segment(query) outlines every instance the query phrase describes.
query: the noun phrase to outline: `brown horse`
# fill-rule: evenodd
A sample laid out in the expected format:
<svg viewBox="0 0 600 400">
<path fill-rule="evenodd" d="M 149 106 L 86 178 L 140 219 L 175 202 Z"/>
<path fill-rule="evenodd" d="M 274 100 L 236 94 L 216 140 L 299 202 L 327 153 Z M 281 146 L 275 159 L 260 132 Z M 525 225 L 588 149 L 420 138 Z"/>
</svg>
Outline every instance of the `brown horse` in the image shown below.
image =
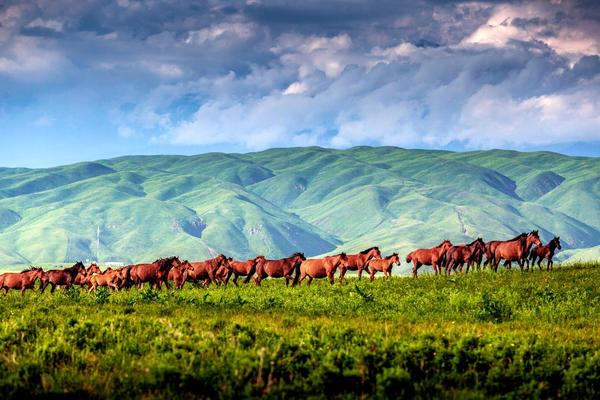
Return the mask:
<svg viewBox="0 0 600 400">
<path fill-rule="evenodd" d="M 219 284 L 220 280 L 218 277 L 218 272 L 221 267 L 225 268 L 228 270 L 232 268 L 229 263 L 233 260 L 221 254 L 214 258 L 199 262 L 192 262 L 190 263 L 192 267 L 188 272 L 187 280 L 197 282 L 207 280 L 209 284 L 213 282 Z"/>
<path fill-rule="evenodd" d="M 131 266 L 130 272 L 130 280 L 135 284 L 142 288 L 145 282 L 149 282 L 152 286 L 160 290 L 164 281 L 168 288 L 167 280 L 169 271 L 173 267 L 181 264 L 181 261 L 176 257 L 163 258 L 159 259 L 149 264 L 139 264 Z"/>
<path fill-rule="evenodd" d="M 452 247 L 452 243 L 448 240 L 445 240 L 436 247 L 425 249 L 417 249 L 407 255 L 406 260 L 407 263 L 413 262 L 413 276 L 417 278 L 417 270 L 423 265 L 430 265 L 433 267 L 435 274 L 439 274 L 441 270 L 441 266 L 439 264 L 447 250 Z"/>
<path fill-rule="evenodd" d="M 180 265 L 173 266 L 169 272 L 167 281 L 172 281 L 177 289 L 182 289 L 187 279 L 189 271 L 194 268 L 187 260 L 183 260 Z"/>
<path fill-rule="evenodd" d="M 260 285 L 261 281 L 267 277 L 276 278 L 280 278 L 284 277 L 286 280 L 286 286 L 288 286 L 291 280 L 295 286 L 297 282 L 299 274 L 298 268 L 302 262 L 306 259 L 303 253 L 298 252 L 286 258 L 275 260 L 266 259 L 256 265 L 256 275 L 254 280 L 256 285 Z M 292 273 L 296 273 L 294 278 Z"/>
<path fill-rule="evenodd" d="M 59 270 L 50 270 L 44 273 L 41 279 L 40 289 L 42 293 L 50 283 L 51 287 L 51 293 L 54 292 L 56 286 L 60 286 L 67 289 L 75 283 L 77 275 L 80 274 L 84 277 L 86 276 L 86 272 L 84 264 L 80 261 L 71 267 Z"/>
<path fill-rule="evenodd" d="M 224 279 L 224 283 L 227 284 L 232 274 L 234 275 L 233 283 L 238 286 L 237 280 L 241 276 L 245 276 L 244 284 L 248 284 L 255 273 L 257 268 L 257 265 L 266 261 L 265 257 L 261 255 L 256 257 L 253 259 L 249 259 L 245 261 L 230 261 L 231 269 L 227 273 Z"/>
<path fill-rule="evenodd" d="M 392 270 L 394 264 L 400 265 L 400 259 L 398 253 L 394 253 L 389 256 L 383 259 L 373 259 L 369 261 L 368 266 L 370 270 L 369 272 L 370 276 L 370 280 L 373 281 L 375 276 L 376 272 L 383 272 L 386 278 L 390 278 Z"/>
<path fill-rule="evenodd" d="M 522 271 L 527 253 L 527 249 L 531 246 L 532 243 L 540 246 L 541 244 L 539 237 L 538 231 L 534 230 L 527 234 L 524 233 L 510 240 L 501 242 L 496 245 L 493 255 L 494 256 L 493 260 L 494 262 L 493 267 L 494 271 L 497 271 L 500 260 L 504 259 L 508 264 L 509 269 L 512 261 L 517 261 Z"/>
<path fill-rule="evenodd" d="M 297 284 L 301 284 L 304 279 L 308 277 L 308 285 L 311 285 L 313 279 L 323 278 L 327 277 L 332 285 L 334 284 L 334 277 L 335 273 L 338 268 L 342 269 L 347 267 L 348 260 L 346 253 L 340 253 L 340 254 L 317 259 L 305 259 L 300 265 L 300 278 Z"/>
<path fill-rule="evenodd" d="M 540 246 L 533 248 L 529 257 L 532 267 L 535 266 L 536 260 L 537 258 L 537 264 L 541 271 L 542 270 L 541 263 L 544 258 L 548 259 L 547 267 L 547 271 L 553 270 L 553 258 L 556 249 L 562 249 L 559 237 L 554 237 L 548 244 Z"/>
<path fill-rule="evenodd" d="M 42 268 L 32 267 L 19 273 L 5 273 L 0 276 L 0 289 L 4 290 L 4 295 L 7 294 L 9 289 L 20 290 L 22 296 L 26 290 L 29 289 L 33 290 L 35 287 L 35 283 L 38 278 L 41 279 L 44 273 Z"/>
<path fill-rule="evenodd" d="M 97 287 L 100 286 L 108 287 L 114 290 L 119 290 L 122 286 L 122 276 L 120 270 L 111 270 L 113 269 L 105 271 L 104 273 L 94 273 L 88 278 L 89 286 L 88 292 L 96 291 Z"/>
<path fill-rule="evenodd" d="M 339 276 L 340 282 L 345 280 L 346 271 L 358 271 L 358 275 L 359 281 L 362 277 L 363 269 L 370 273 L 368 266 L 368 262 L 373 259 L 381 259 L 382 257 L 379 248 L 375 246 L 356 254 L 351 254 L 347 255 L 348 261 L 348 266 L 345 268 L 340 268 L 340 274 Z"/>
<path fill-rule="evenodd" d="M 485 250 L 485 244 L 481 238 L 479 238 L 474 241 L 466 245 L 456 245 L 451 247 L 446 251 L 445 258 L 445 266 L 446 274 L 449 274 L 451 269 L 455 271 L 459 270 L 461 273 L 465 263 L 467 264 L 467 268 L 466 272 L 468 272 L 470 264 L 476 261 L 478 256 L 480 256 Z"/>
<path fill-rule="evenodd" d="M 79 272 L 76 276 L 73 285 L 81 286 L 82 287 L 87 284 L 89 288 L 90 286 L 89 279 L 92 275 L 96 273 L 97 274 L 102 273 L 100 269 L 96 263 L 92 263 L 87 269 L 86 267 L 85 273 Z M 65 289 L 64 285 L 62 289 Z"/>
</svg>

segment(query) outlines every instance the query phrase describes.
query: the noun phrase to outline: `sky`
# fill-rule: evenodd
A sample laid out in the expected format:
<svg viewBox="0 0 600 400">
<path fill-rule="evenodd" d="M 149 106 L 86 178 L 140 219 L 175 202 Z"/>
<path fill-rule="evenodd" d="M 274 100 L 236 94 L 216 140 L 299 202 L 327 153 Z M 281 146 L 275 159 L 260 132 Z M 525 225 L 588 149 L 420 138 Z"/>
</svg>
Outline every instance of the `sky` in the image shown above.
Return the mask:
<svg viewBox="0 0 600 400">
<path fill-rule="evenodd" d="M 21 1 L 1 0 L 0 5 L 0 166 L 44 167 L 131 154 L 193 154 L 213 151 L 246 152 L 278 147 L 317 145 L 338 148 L 366 145 L 390 145 L 411 148 L 466 150 L 501 148 L 526 151 L 549 150 L 568 154 L 600 156 L 600 3 L 596 1 L 463 2 L 434 0 L 395 1 L 312 1 L 255 0 L 237 1 L 91 1 L 77 0 Z"/>
</svg>

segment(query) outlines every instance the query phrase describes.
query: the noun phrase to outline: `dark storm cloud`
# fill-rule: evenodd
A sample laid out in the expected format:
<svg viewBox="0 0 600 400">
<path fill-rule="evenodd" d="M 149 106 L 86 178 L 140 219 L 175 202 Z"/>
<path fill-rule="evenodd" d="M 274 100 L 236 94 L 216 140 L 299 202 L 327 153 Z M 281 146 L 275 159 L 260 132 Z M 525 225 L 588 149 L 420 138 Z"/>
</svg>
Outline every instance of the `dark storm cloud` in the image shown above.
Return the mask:
<svg viewBox="0 0 600 400">
<path fill-rule="evenodd" d="M 368 1 L 230 1 L 176 2 L 120 0 L 116 2 L 59 0 L 49 1 L 7 2 L 0 7 L 0 85 L 16 89 L 0 105 L 5 110 L 17 110 L 27 103 L 28 113 L 52 103 L 57 93 L 76 110 L 79 103 L 92 104 L 120 135 L 163 143 L 213 145 L 236 143 L 252 149 L 276 145 L 313 144 L 346 146 L 363 143 L 437 147 L 450 145 L 469 147 L 547 145 L 573 140 L 598 140 L 599 91 L 600 15 L 595 2 L 550 2 Z"/>
</svg>

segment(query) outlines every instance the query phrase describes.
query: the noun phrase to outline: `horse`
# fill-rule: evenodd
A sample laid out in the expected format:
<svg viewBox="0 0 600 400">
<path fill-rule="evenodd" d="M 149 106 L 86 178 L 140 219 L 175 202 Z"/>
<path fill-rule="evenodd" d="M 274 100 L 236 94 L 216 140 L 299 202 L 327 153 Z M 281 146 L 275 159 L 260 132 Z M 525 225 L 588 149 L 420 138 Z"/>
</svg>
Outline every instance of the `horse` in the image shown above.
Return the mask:
<svg viewBox="0 0 600 400">
<path fill-rule="evenodd" d="M 541 263 L 544 258 L 548 259 L 547 272 L 553 270 L 553 258 L 556 249 L 562 249 L 559 237 L 554 237 L 548 244 L 536 247 L 532 249 L 529 258 L 531 262 L 532 267 L 535 266 L 536 258 L 538 267 L 542 270 Z"/>
<path fill-rule="evenodd" d="M 193 268 L 191 264 L 186 260 L 183 260 L 180 265 L 174 266 L 169 272 L 168 276 L 167 281 L 172 281 L 177 289 L 182 289 L 187 279 L 189 271 Z"/>
<path fill-rule="evenodd" d="M 85 277 L 86 273 L 85 266 L 80 260 L 71 267 L 58 270 L 50 270 L 44 273 L 41 279 L 40 291 L 43 292 L 49 283 L 51 286 L 51 293 L 53 293 L 56 286 L 61 286 L 65 290 L 71 287 L 75 283 L 77 275 L 79 274 Z"/>
<path fill-rule="evenodd" d="M 407 263 L 413 262 L 413 276 L 417 278 L 417 270 L 423 265 L 431 265 L 433 268 L 436 275 L 441 272 L 440 263 L 445 253 L 453 245 L 449 240 L 445 240 L 436 247 L 425 249 L 417 249 L 408 254 L 406 258 Z"/>
<path fill-rule="evenodd" d="M 262 280 L 267 277 L 276 278 L 280 278 L 284 277 L 286 280 L 286 286 L 288 286 L 290 281 L 292 281 L 294 286 L 297 282 L 299 274 L 299 269 L 300 263 L 306 259 L 303 253 L 298 252 L 286 258 L 275 260 L 266 259 L 256 265 L 256 275 L 254 279 L 256 285 L 259 286 Z M 295 277 L 291 274 L 295 272 Z"/>
<path fill-rule="evenodd" d="M 228 270 L 232 267 L 228 264 L 233 260 L 221 254 L 216 257 L 208 260 L 197 262 L 190 262 L 191 267 L 188 271 L 187 281 L 201 281 L 208 280 L 208 284 L 214 282 L 219 285 L 218 272 L 222 266 Z"/>
<path fill-rule="evenodd" d="M 44 273 L 42 268 L 31 267 L 31 268 L 18 273 L 5 273 L 0 276 L 0 289 L 4 290 L 4 295 L 7 295 L 9 289 L 20 290 L 22 297 L 24 294 L 25 290 L 29 289 L 33 290 L 35 287 L 35 282 L 39 277 L 40 281 Z"/>
<path fill-rule="evenodd" d="M 131 266 L 130 273 L 130 278 L 132 282 L 142 288 L 145 282 L 149 282 L 154 288 L 161 289 L 162 284 L 164 281 L 168 288 L 168 284 L 167 280 L 169 271 L 172 267 L 182 264 L 178 257 L 170 257 L 168 258 L 161 258 L 149 264 L 139 264 Z"/>
<path fill-rule="evenodd" d="M 232 274 L 234 275 L 233 282 L 237 287 L 238 285 L 237 281 L 240 276 L 245 276 L 244 284 L 248 284 L 255 273 L 258 264 L 266 261 L 265 257 L 261 255 L 254 258 L 243 261 L 239 261 L 235 260 L 230 262 L 231 268 L 232 269 L 228 270 L 224 280 L 225 285 L 227 284 Z"/>
<path fill-rule="evenodd" d="M 461 273 L 465 263 L 467 263 L 467 268 L 466 272 L 468 272 L 470 264 L 476 261 L 478 256 L 480 256 L 485 250 L 485 244 L 481 238 L 478 238 L 471 243 L 464 245 L 456 245 L 449 248 L 445 254 L 445 266 L 446 274 L 449 274 L 451 269 L 455 271 L 458 269 Z"/>
<path fill-rule="evenodd" d="M 368 262 L 373 259 L 381 259 L 382 257 L 379 248 L 375 246 L 356 254 L 351 254 L 347 255 L 348 261 L 348 266 L 345 268 L 341 268 L 339 278 L 341 283 L 345 278 L 346 271 L 358 271 L 358 277 L 360 281 L 364 269 L 370 274 L 368 267 Z"/>
<path fill-rule="evenodd" d="M 527 250 L 531 245 L 531 243 L 541 246 L 538 230 L 533 230 L 529 234 L 523 233 L 510 240 L 501 242 L 496 245 L 493 255 L 493 260 L 494 262 L 493 267 L 494 271 L 497 271 L 500 260 L 503 259 L 507 261 L 509 269 L 511 261 L 517 261 L 522 271 L 524 266 L 524 260 L 527 254 Z"/>
<path fill-rule="evenodd" d="M 340 253 L 340 254 L 317 259 L 307 259 L 302 262 L 299 267 L 300 273 L 300 277 L 298 284 L 300 285 L 303 280 L 308 277 L 308 285 L 311 285 L 313 279 L 323 278 L 327 277 L 332 285 L 334 284 L 334 276 L 337 269 L 347 268 L 348 260 L 346 253 Z"/>
<path fill-rule="evenodd" d="M 381 259 L 374 259 L 370 260 L 368 264 L 370 277 L 370 280 L 373 281 L 375 276 L 376 272 L 383 272 L 385 278 L 390 278 L 392 270 L 394 264 L 401 265 L 400 259 L 398 253 L 394 253 L 389 256 L 385 258 Z"/>
<path fill-rule="evenodd" d="M 104 273 L 94 273 L 88 278 L 89 286 L 88 293 L 95 291 L 98 286 L 105 286 L 110 288 L 114 290 L 120 289 L 123 279 L 119 270 L 111 270 L 113 269 L 105 271 Z"/>
<path fill-rule="evenodd" d="M 86 268 L 85 273 L 79 272 L 76 276 L 73 285 L 81 286 L 82 287 L 87 284 L 89 289 L 90 286 L 89 279 L 93 274 L 98 274 L 103 273 L 95 262 L 90 265 L 90 266 Z M 64 287 L 63 285 L 63 289 L 67 289 Z"/>
</svg>

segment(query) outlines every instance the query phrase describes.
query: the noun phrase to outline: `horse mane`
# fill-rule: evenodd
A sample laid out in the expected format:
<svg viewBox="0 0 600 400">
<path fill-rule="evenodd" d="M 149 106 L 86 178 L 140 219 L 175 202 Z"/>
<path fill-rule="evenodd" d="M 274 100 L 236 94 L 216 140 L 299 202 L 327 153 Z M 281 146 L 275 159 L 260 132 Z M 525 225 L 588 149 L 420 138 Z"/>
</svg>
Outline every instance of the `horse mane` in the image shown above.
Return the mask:
<svg viewBox="0 0 600 400">
<path fill-rule="evenodd" d="M 301 252 L 297 252 L 293 253 L 290 257 L 287 258 L 293 258 L 298 256 L 303 257 L 305 257 L 303 253 Z"/>
<path fill-rule="evenodd" d="M 385 259 L 388 260 L 395 256 L 399 256 L 399 254 L 397 253 L 392 253 L 392 254 L 386 257 Z"/>
<path fill-rule="evenodd" d="M 523 237 L 527 237 L 529 235 L 526 233 L 522 233 L 517 236 L 509 240 L 506 241 L 509 242 L 510 242 L 519 240 L 523 238 Z"/>
<path fill-rule="evenodd" d="M 445 242 L 446 243 L 448 240 L 446 239 L 444 240 L 438 245 L 433 248 L 439 248 L 443 246 Z"/>
<path fill-rule="evenodd" d="M 379 250 L 378 246 L 374 246 L 372 247 L 367 249 L 360 252 L 360 254 L 366 254 L 373 250 L 374 249 L 375 249 Z"/>
</svg>

